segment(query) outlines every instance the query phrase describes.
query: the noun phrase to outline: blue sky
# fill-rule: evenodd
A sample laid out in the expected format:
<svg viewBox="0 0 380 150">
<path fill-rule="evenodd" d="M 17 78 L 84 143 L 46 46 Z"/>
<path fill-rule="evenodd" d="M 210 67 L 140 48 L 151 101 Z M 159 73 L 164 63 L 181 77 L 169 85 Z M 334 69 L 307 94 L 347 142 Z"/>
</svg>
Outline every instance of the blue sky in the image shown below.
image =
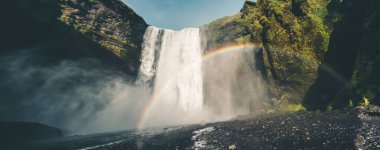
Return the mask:
<svg viewBox="0 0 380 150">
<path fill-rule="evenodd" d="M 123 1 L 145 19 L 148 24 L 163 28 L 175 29 L 176 30 L 181 29 L 187 27 L 198 27 L 202 25 L 210 22 L 218 18 L 235 14 L 239 12 L 243 5 L 245 0 L 121 0 Z"/>
</svg>

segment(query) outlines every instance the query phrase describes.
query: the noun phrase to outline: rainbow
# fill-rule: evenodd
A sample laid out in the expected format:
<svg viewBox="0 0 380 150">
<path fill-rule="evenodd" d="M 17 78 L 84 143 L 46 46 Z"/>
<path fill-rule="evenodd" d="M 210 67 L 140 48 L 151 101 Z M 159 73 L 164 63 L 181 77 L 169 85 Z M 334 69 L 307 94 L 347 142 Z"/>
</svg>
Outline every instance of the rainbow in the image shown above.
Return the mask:
<svg viewBox="0 0 380 150">
<path fill-rule="evenodd" d="M 173 80 L 169 80 L 168 82 L 167 80 L 161 89 L 160 87 L 158 91 L 153 91 L 154 94 L 151 96 L 144 108 L 142 112 L 136 125 L 136 127 L 138 130 L 143 129 L 147 118 L 150 113 L 151 110 L 155 104 L 156 104 L 157 100 L 166 88 Z M 202 61 L 215 57 L 215 56 L 224 54 L 229 52 L 238 51 L 246 47 L 253 47 L 256 45 L 252 43 L 243 43 L 241 44 L 237 44 L 229 45 L 210 50 L 205 53 L 202 58 Z M 173 79 L 177 77 L 179 74 L 185 70 L 184 68 L 183 70 L 181 70 L 176 74 L 174 75 Z"/>
</svg>

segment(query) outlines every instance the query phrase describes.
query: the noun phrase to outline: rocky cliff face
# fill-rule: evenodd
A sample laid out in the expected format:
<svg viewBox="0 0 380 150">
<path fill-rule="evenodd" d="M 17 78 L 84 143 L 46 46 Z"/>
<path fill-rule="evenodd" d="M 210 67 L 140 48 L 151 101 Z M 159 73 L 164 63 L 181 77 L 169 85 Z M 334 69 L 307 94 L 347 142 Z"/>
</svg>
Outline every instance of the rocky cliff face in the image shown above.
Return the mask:
<svg viewBox="0 0 380 150">
<path fill-rule="evenodd" d="M 90 39 L 98 44 L 105 49 L 110 51 L 118 57 L 125 61 L 128 70 L 135 74 L 140 64 L 139 62 L 140 58 L 141 44 L 143 39 L 143 35 L 147 27 L 147 25 L 143 19 L 139 16 L 130 8 L 120 1 L 116 0 L 61 0 L 60 4 L 61 6 L 61 15 L 59 19 L 67 25 L 77 30 Z"/>
<path fill-rule="evenodd" d="M 0 14 L 4 21 L 1 25 L 1 33 L 0 38 L 3 44 L 1 45 L 2 53 L 6 53 L 14 51 L 17 49 L 22 49 L 38 47 L 43 47 L 51 50 L 45 50 L 48 57 L 55 57 L 51 60 L 65 59 L 69 59 L 85 57 L 90 57 L 99 58 L 104 61 L 119 66 L 124 70 L 132 74 L 136 74 L 138 69 L 142 39 L 147 25 L 143 19 L 127 6 L 119 0 L 6 0 L 1 2 L 1 10 Z"/>
<path fill-rule="evenodd" d="M 379 2 L 369 0 L 363 1 L 345 0 L 259 0 L 255 2 L 246 2 L 240 13 L 234 16 L 215 21 L 203 27 L 208 40 L 206 46 L 208 50 L 225 44 L 251 42 L 261 48 L 256 55 L 258 61 L 263 63 L 258 64 L 264 78 L 269 86 L 270 96 L 275 100 L 288 103 L 302 103 L 310 110 L 325 110 L 329 105 L 333 108 L 340 108 L 360 104 L 365 98 L 373 103 L 379 104 L 379 81 L 377 77 L 379 73 L 379 52 L 380 48 L 379 41 Z"/>
<path fill-rule="evenodd" d="M 217 47 L 227 40 L 227 43 L 242 43 L 247 42 L 254 43 L 261 48 L 256 55 L 257 59 L 263 64 L 258 64 L 261 69 L 262 75 L 268 84 L 271 98 L 292 103 L 300 103 L 307 90 L 313 83 L 316 78 L 318 64 L 320 64 L 327 50 L 331 30 L 334 23 L 335 16 L 329 14 L 327 7 L 329 0 L 308 0 L 302 1 L 292 0 L 260 0 L 256 3 L 247 1 L 239 14 L 230 18 L 213 22 L 208 25 L 204 26 L 205 30 L 212 31 L 205 34 L 208 38 L 207 48 Z M 230 34 L 218 36 L 218 32 L 224 33 L 231 32 L 236 34 Z"/>
<path fill-rule="evenodd" d="M 358 1 L 352 0 L 345 0 L 337 7 L 342 13 L 342 21 L 335 26 L 331 39 L 329 50 L 323 63 L 319 68 L 318 79 L 306 96 L 304 100 L 304 105 L 313 110 L 317 109 L 324 110 L 328 107 L 335 108 L 340 108 L 355 105 L 360 105 L 365 98 L 371 103 L 380 104 L 380 82 L 379 78 L 380 72 L 380 13 L 380 2 L 369 0 Z"/>
<path fill-rule="evenodd" d="M 79 131 L 91 121 L 96 119 L 97 113 L 103 111 L 108 104 L 112 101 L 119 83 L 123 85 L 131 80 L 132 83 L 140 63 L 140 47 L 147 25 L 144 20 L 119 0 L 1 0 L 0 5 L 0 18 L 2 18 L 0 25 L 0 95 L 1 99 L 0 114 L 0 121 L 29 121 L 42 123 L 70 130 L 74 132 Z M 78 126 L 76 122 L 82 123 Z"/>
<path fill-rule="evenodd" d="M 363 15 L 362 17 L 364 24 L 358 28 L 362 34 L 360 41 L 356 41 L 359 46 L 357 50 L 358 52 L 355 62 L 354 71 L 350 73 L 352 74 L 350 81 L 351 85 L 353 88 L 353 93 L 354 97 L 351 99 L 356 103 L 361 102 L 363 98 L 367 98 L 371 102 L 380 105 L 380 45 L 380 1 L 371 1 L 367 0 L 358 10 L 360 13 L 362 10 Z M 341 38 L 345 37 L 345 35 L 340 35 Z"/>
</svg>

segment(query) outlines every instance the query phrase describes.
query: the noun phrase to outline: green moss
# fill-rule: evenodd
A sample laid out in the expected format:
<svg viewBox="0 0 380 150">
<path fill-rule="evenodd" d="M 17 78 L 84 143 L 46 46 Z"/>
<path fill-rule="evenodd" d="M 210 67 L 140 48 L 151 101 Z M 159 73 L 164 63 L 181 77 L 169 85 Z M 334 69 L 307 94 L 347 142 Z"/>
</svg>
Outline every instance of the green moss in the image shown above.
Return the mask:
<svg viewBox="0 0 380 150">
<path fill-rule="evenodd" d="M 354 107 L 354 105 L 352 100 L 349 100 L 349 106 L 347 107 L 352 108 Z"/>
<path fill-rule="evenodd" d="M 333 109 L 332 105 L 331 104 L 327 106 L 326 110 L 327 112 L 331 112 Z"/>
<path fill-rule="evenodd" d="M 87 34 L 85 33 L 89 33 L 91 32 L 95 29 L 92 25 L 86 24 L 75 23 L 73 26 L 74 26 L 74 28 L 82 33 Z"/>
<path fill-rule="evenodd" d="M 316 78 L 317 70 L 317 66 L 323 59 L 323 57 L 327 51 L 332 28 L 328 25 L 332 23 L 325 22 L 328 15 L 327 6 L 330 0 L 310 0 L 298 1 L 299 6 L 295 5 L 290 0 L 261 0 L 255 5 L 247 5 L 242 12 L 241 23 L 248 28 L 251 34 L 253 42 L 259 45 L 267 43 L 270 49 L 271 53 L 264 53 L 264 60 L 269 61 L 265 65 L 268 70 L 266 70 L 268 79 L 272 80 L 271 83 L 274 90 L 270 90 L 275 95 L 282 95 L 285 93 L 289 94 L 293 102 L 300 102 L 303 95 L 312 84 Z M 305 14 L 303 15 L 296 15 L 292 12 L 295 6 Z M 297 85 L 277 84 L 277 81 L 288 83 L 298 83 Z M 272 61 L 273 66 L 269 62 L 270 58 Z M 276 73 L 278 79 L 274 78 Z M 288 89 L 289 85 L 292 89 Z"/>
<path fill-rule="evenodd" d="M 69 11 L 70 10 L 64 9 L 61 10 L 62 15 L 60 16 L 59 20 L 68 25 L 70 25 L 73 20 L 71 19 Z"/>
<path fill-rule="evenodd" d="M 118 0 L 107 0 L 107 2 L 103 0 L 85 0 L 80 2 L 76 2 L 71 0 L 60 0 L 61 15 L 58 19 L 72 29 L 81 33 L 86 37 L 94 42 L 99 44 L 100 46 L 113 53 L 125 62 L 126 66 L 131 73 L 136 74 L 137 72 L 136 68 L 140 65 L 140 56 L 141 44 L 143 40 L 143 35 L 147 27 L 147 25 L 142 18 L 135 13 L 123 3 Z"/>
<path fill-rule="evenodd" d="M 363 102 L 362 100 L 361 106 L 364 107 L 368 106 L 369 104 L 370 103 L 368 98 L 364 97 L 363 98 Z"/>
<path fill-rule="evenodd" d="M 125 56 L 126 52 L 126 50 L 122 47 L 116 45 L 111 42 L 107 41 L 100 41 L 99 43 L 105 48 L 111 50 L 113 53 L 122 58 Z"/>
<path fill-rule="evenodd" d="M 276 110 L 274 109 L 268 109 L 266 113 L 268 114 L 272 114 L 276 112 Z"/>
<path fill-rule="evenodd" d="M 287 94 L 282 95 L 280 99 L 280 100 L 274 102 L 277 107 L 279 112 L 294 112 L 306 110 L 304 106 L 303 105 L 298 103 L 299 104 L 295 103 L 290 103 L 291 99 L 289 94 L 285 93 Z"/>
<path fill-rule="evenodd" d="M 220 19 L 213 22 L 206 26 L 208 30 L 208 47 L 215 47 L 222 46 L 226 43 L 236 43 L 249 42 L 254 43 L 260 47 L 265 47 L 264 52 L 260 54 L 264 62 L 264 70 L 259 70 L 265 73 L 265 77 L 268 81 L 269 86 L 268 91 L 278 99 L 287 94 L 288 104 L 281 104 L 283 109 L 287 110 L 289 105 L 295 105 L 301 103 L 303 96 L 316 79 L 318 66 L 323 61 L 324 56 L 327 52 L 333 23 L 330 15 L 327 6 L 331 0 L 300 0 L 296 1 L 290 0 L 261 0 L 256 3 L 247 2 L 244 6 L 240 13 L 233 16 Z M 296 14 L 295 10 L 299 10 L 301 13 Z"/>
<path fill-rule="evenodd" d="M 286 111 L 289 112 L 306 111 L 305 110 L 307 109 L 301 104 L 290 104 L 292 105 L 288 105 L 286 108 Z"/>
<path fill-rule="evenodd" d="M 124 38 L 116 35 L 111 35 L 110 38 L 111 39 L 119 43 L 122 43 L 124 45 L 128 45 L 128 41 Z"/>
</svg>

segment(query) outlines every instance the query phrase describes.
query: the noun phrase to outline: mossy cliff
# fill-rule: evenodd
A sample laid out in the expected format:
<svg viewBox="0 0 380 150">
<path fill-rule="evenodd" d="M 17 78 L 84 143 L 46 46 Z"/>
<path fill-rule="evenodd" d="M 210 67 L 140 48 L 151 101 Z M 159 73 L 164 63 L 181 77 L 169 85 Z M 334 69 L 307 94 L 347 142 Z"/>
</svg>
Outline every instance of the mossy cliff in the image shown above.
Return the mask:
<svg viewBox="0 0 380 150">
<path fill-rule="evenodd" d="M 326 110 L 328 107 L 333 108 L 339 108 L 358 105 L 364 101 L 374 104 L 380 104 L 380 20 L 380 1 L 368 0 L 344 0 L 338 8 L 342 13 L 342 19 L 335 27 L 330 41 L 329 50 L 322 65 L 319 68 L 318 79 L 312 87 L 304 99 L 304 105 L 313 110 Z"/>
<path fill-rule="evenodd" d="M 203 30 L 208 40 L 206 45 L 206 49 L 210 49 L 232 43 L 245 43 L 247 42 L 256 44 L 260 49 L 256 54 L 258 67 L 261 71 L 263 77 L 269 85 L 268 91 L 273 100 L 289 101 L 291 103 L 300 103 L 304 95 L 316 78 L 318 65 L 322 62 L 324 55 L 327 51 L 332 27 L 337 17 L 329 14 L 327 7 L 330 0 L 268 0 L 260 0 L 256 2 L 247 1 L 240 13 L 234 16 L 216 21 L 202 27 Z M 228 33 L 227 35 L 222 33 Z"/>
<path fill-rule="evenodd" d="M 380 47 L 379 43 L 380 19 L 380 1 L 366 0 L 361 1 L 355 0 L 257 0 L 257 2 L 247 1 L 240 13 L 233 16 L 220 19 L 202 27 L 204 34 L 208 39 L 205 45 L 207 51 L 228 44 L 243 43 L 247 42 L 256 44 L 260 49 L 256 54 L 256 64 L 268 86 L 269 95 L 276 103 L 297 104 L 301 103 L 310 110 L 325 110 L 329 107 L 333 109 L 359 105 L 364 101 L 375 104 L 380 104 L 380 68 Z"/>
<path fill-rule="evenodd" d="M 72 59 L 87 57 L 99 58 L 107 63 L 115 65 L 132 74 L 137 74 L 139 63 L 141 45 L 145 30 L 148 26 L 143 19 L 139 16 L 131 9 L 119 0 L 6 0 L 1 2 L 0 9 L 0 15 L 4 21 L 0 26 L 1 33 L 0 38 L 3 44 L 1 45 L 2 53 L 6 53 L 21 49 L 36 48 L 45 49 L 45 53 L 51 60 Z"/>
</svg>

